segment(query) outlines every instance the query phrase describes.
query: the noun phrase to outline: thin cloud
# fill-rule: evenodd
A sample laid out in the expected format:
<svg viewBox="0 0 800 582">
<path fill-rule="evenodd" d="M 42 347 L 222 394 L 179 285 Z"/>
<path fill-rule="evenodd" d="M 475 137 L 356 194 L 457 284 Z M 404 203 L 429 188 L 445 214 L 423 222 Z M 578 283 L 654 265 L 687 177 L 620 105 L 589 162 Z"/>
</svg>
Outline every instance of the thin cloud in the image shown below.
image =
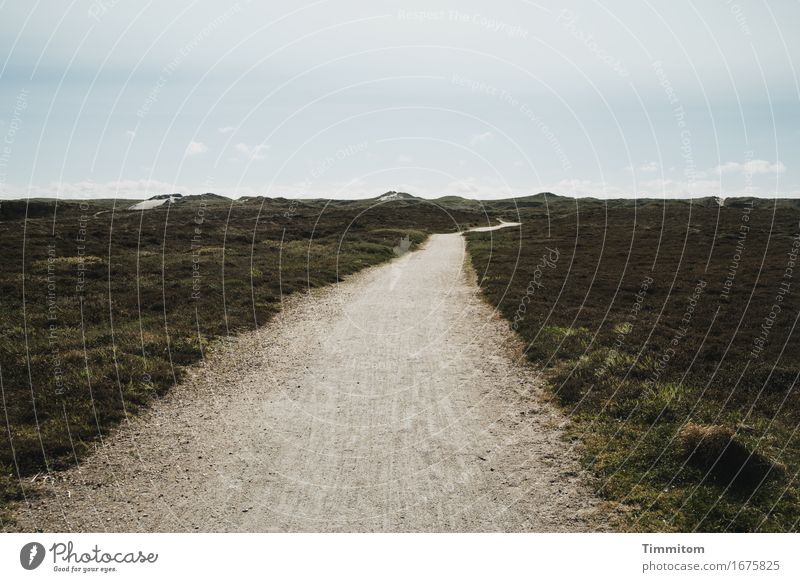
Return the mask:
<svg viewBox="0 0 800 582">
<path fill-rule="evenodd" d="M 195 141 L 191 141 L 187 147 L 185 153 L 186 156 L 193 156 L 205 153 L 208 151 L 207 145 L 201 142 Z"/>
<path fill-rule="evenodd" d="M 222 134 L 225 134 L 234 132 L 237 128 L 233 126 L 226 126 L 218 128 L 218 132 Z"/>
<path fill-rule="evenodd" d="M 624 170 L 630 172 L 638 171 L 642 173 L 650 173 L 658 171 L 659 165 L 654 161 L 649 161 L 641 164 L 635 167 L 630 165 L 625 167 Z"/>
<path fill-rule="evenodd" d="M 735 162 L 727 162 L 716 167 L 714 171 L 720 174 L 728 174 L 737 173 L 754 175 L 755 174 L 768 174 L 783 173 L 786 171 L 786 167 L 780 160 L 773 163 L 766 160 L 755 159 L 747 161 L 743 163 Z"/>
<path fill-rule="evenodd" d="M 239 143 L 234 146 L 235 151 L 243 157 L 252 160 L 261 160 L 265 159 L 265 156 L 270 147 L 269 145 L 262 144 L 251 146 L 245 143 Z"/>
<path fill-rule="evenodd" d="M 118 181 L 98 182 L 87 180 L 72 182 L 52 182 L 41 185 L 31 185 L 27 187 L 12 187 L 8 193 L 10 197 L 37 197 L 69 199 L 109 198 L 126 199 L 142 199 L 158 194 L 174 193 L 187 191 L 187 187 L 183 185 L 156 180 L 144 179 L 126 179 Z"/>
<path fill-rule="evenodd" d="M 469 143 L 473 148 L 479 144 L 489 140 L 494 137 L 492 132 L 488 131 L 483 133 L 472 136 L 469 141 Z"/>
</svg>

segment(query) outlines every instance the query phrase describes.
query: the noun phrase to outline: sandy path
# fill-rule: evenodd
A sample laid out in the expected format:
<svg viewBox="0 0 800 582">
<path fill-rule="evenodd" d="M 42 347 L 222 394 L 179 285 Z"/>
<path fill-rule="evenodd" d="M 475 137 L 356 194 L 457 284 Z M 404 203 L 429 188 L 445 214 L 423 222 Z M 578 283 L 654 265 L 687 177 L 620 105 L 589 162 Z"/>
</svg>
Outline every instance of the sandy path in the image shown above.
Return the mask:
<svg viewBox="0 0 800 582">
<path fill-rule="evenodd" d="M 563 417 L 541 398 L 539 384 L 531 368 L 514 363 L 521 347 L 500 318 L 480 299 L 471 270 L 465 268 L 465 243 L 461 235 L 433 235 L 422 250 L 404 255 L 389 264 L 367 270 L 334 287 L 290 298 L 280 316 L 261 331 L 242 335 L 224 344 L 182 384 L 148 411 L 110 436 L 83 464 L 40 486 L 41 497 L 17 509 L 18 527 L 25 530 L 136 531 L 577 531 L 605 528 L 596 509 L 598 503 L 585 486 L 570 446 L 562 440 Z"/>
</svg>

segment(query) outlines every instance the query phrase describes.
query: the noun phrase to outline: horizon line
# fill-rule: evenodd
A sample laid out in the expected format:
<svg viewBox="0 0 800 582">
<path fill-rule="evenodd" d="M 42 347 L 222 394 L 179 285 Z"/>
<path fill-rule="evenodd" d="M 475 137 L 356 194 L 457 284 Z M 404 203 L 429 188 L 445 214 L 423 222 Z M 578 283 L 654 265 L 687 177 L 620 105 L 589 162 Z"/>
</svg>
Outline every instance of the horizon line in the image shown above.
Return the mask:
<svg viewBox="0 0 800 582">
<path fill-rule="evenodd" d="M 721 196 L 717 194 L 692 194 L 655 196 L 651 195 L 611 196 L 601 196 L 586 194 L 560 194 L 549 191 L 540 191 L 533 194 L 525 194 L 495 198 L 490 198 L 460 194 L 445 194 L 438 196 L 426 196 L 403 191 L 388 190 L 380 194 L 357 198 L 334 198 L 326 196 L 314 196 L 251 194 L 230 195 L 212 191 L 206 191 L 192 194 L 180 192 L 167 192 L 149 195 L 145 193 L 141 197 L 105 196 L 76 197 L 72 196 L 25 196 L 6 198 L 0 195 L 0 203 L 25 200 L 58 201 L 99 201 L 104 200 L 141 201 L 173 196 L 184 198 L 192 198 L 207 195 L 213 195 L 230 200 L 253 199 L 262 198 L 269 199 L 302 200 L 363 201 L 381 198 L 391 194 L 402 194 L 415 199 L 436 201 L 445 198 L 458 198 L 477 201 L 497 201 L 523 199 L 539 196 L 550 196 L 562 198 L 604 200 L 662 200 L 666 201 L 712 199 L 723 201 L 730 199 L 743 199 L 754 198 L 766 200 L 800 200 L 799 196 L 785 195 L 768 195 L 764 193 L 739 193 L 728 196 Z"/>
</svg>

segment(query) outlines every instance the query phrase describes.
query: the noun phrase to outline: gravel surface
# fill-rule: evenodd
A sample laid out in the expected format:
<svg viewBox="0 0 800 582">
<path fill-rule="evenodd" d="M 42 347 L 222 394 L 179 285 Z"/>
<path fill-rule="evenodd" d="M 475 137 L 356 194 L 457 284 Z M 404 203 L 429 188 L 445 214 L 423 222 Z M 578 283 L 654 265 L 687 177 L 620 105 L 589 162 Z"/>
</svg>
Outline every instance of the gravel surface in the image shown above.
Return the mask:
<svg viewBox="0 0 800 582">
<path fill-rule="evenodd" d="M 565 417 L 544 399 L 536 371 L 520 359 L 522 347 L 505 322 L 480 298 L 474 274 L 467 263 L 464 238 L 457 234 L 433 235 L 422 249 L 360 273 L 340 284 L 288 298 L 280 315 L 262 329 L 221 342 L 180 386 L 109 436 L 79 466 L 32 485 L 39 494 L 15 508 L 18 530 L 60 531 L 583 531 L 608 529 L 597 499 L 587 487 L 571 444 L 564 440 Z"/>
</svg>

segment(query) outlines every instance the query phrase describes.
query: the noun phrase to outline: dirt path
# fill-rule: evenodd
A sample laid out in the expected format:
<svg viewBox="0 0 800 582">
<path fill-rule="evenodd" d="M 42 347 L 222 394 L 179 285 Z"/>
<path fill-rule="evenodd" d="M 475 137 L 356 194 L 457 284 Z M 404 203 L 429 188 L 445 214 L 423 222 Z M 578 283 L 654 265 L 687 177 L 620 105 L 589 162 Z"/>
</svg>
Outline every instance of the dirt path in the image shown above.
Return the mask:
<svg viewBox="0 0 800 582">
<path fill-rule="evenodd" d="M 583 484 L 582 475 L 560 429 L 565 419 L 541 398 L 539 382 L 531 369 L 514 362 L 521 349 L 508 327 L 480 298 L 471 271 L 465 268 L 465 243 L 460 234 L 434 235 L 420 251 L 404 255 L 389 264 L 367 270 L 334 287 L 289 299 L 277 319 L 261 330 L 230 340 L 152 409 L 113 434 L 81 465 L 40 486 L 42 497 L 17 509 L 18 527 L 26 530 L 135 531 L 574 531 L 605 529 L 597 515 L 597 501 Z"/>
</svg>

